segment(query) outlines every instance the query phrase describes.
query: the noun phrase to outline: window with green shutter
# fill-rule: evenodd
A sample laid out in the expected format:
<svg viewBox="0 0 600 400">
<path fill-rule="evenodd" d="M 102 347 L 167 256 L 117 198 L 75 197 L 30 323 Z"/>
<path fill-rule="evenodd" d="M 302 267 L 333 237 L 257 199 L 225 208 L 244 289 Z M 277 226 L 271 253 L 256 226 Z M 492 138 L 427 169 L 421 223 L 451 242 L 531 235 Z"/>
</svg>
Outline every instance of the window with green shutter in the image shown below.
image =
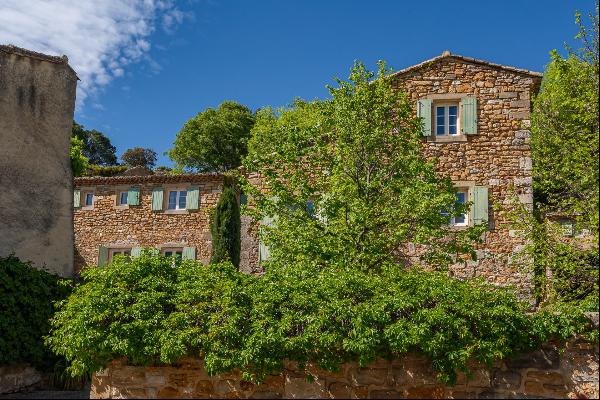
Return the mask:
<svg viewBox="0 0 600 400">
<path fill-rule="evenodd" d="M 162 211 L 163 209 L 164 189 L 162 188 L 154 188 L 152 192 L 152 210 L 155 211 Z"/>
<path fill-rule="evenodd" d="M 128 193 L 127 204 L 131 206 L 138 206 L 140 203 L 140 188 L 138 187 L 133 186 L 129 188 Z"/>
<path fill-rule="evenodd" d="M 196 248 L 194 247 L 184 247 L 182 253 L 182 259 L 195 260 L 196 258 Z"/>
<path fill-rule="evenodd" d="M 81 196 L 81 192 L 80 189 L 75 189 L 74 192 L 74 207 L 76 208 L 80 207 Z"/>
<path fill-rule="evenodd" d="M 109 256 L 109 251 L 108 247 L 103 246 L 99 246 L 98 255 L 98 265 L 99 267 L 103 267 L 107 265 Z"/>
<path fill-rule="evenodd" d="M 131 250 L 131 256 L 132 258 L 139 257 L 141 255 L 143 248 L 141 247 L 133 247 Z"/>
<path fill-rule="evenodd" d="M 270 246 L 265 243 L 262 238 L 259 241 L 259 262 L 265 261 L 270 258 Z M 274 217 L 265 216 L 261 221 L 261 227 L 272 227 L 275 221 Z"/>
<path fill-rule="evenodd" d="M 423 136 L 431 136 L 432 132 L 432 99 L 422 99 L 417 101 L 417 117 L 422 119 L 422 132 Z"/>
<path fill-rule="evenodd" d="M 477 134 L 477 99 L 473 97 L 466 97 L 461 100 L 461 133 L 469 135 L 473 135 Z"/>
<path fill-rule="evenodd" d="M 190 186 L 187 190 L 187 198 L 186 209 L 189 210 L 197 210 L 199 206 L 199 187 L 197 186 Z"/>
</svg>

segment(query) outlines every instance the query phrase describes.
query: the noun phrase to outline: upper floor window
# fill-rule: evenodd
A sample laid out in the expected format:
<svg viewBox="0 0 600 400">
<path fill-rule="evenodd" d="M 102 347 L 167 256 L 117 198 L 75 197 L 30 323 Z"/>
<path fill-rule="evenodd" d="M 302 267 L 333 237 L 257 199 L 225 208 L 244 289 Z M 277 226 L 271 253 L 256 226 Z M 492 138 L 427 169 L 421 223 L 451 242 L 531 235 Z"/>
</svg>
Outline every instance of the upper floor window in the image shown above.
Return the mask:
<svg viewBox="0 0 600 400">
<path fill-rule="evenodd" d="M 183 252 L 183 248 L 165 248 L 161 249 L 162 256 L 169 257 L 174 256 L 181 261 Z"/>
<path fill-rule="evenodd" d="M 120 206 L 124 206 L 128 205 L 128 191 L 123 191 L 119 193 L 118 200 L 118 205 Z"/>
<path fill-rule="evenodd" d="M 113 258 L 117 255 L 125 257 L 130 257 L 131 255 L 131 248 L 111 248 L 110 250 L 109 248 L 109 253 L 108 262 L 110 263 L 115 259 Z"/>
<path fill-rule="evenodd" d="M 178 191 L 169 191 L 168 202 L 167 209 L 172 210 L 186 210 L 187 190 L 180 190 Z"/>
<path fill-rule="evenodd" d="M 450 226 L 469 226 L 469 215 L 465 212 L 451 217 L 449 221 Z M 458 205 L 465 205 L 468 201 L 468 188 L 463 188 L 465 189 L 459 188 L 456 193 L 456 199 L 455 203 Z M 448 212 L 442 211 L 442 214 L 450 218 L 450 214 Z"/>
<path fill-rule="evenodd" d="M 437 136 L 459 135 L 459 108 L 457 103 L 448 103 L 446 104 L 435 104 L 435 131 Z"/>
<path fill-rule="evenodd" d="M 94 205 L 94 192 L 92 191 L 85 191 L 83 192 L 82 201 L 82 208 L 87 209 L 92 209 Z"/>
</svg>

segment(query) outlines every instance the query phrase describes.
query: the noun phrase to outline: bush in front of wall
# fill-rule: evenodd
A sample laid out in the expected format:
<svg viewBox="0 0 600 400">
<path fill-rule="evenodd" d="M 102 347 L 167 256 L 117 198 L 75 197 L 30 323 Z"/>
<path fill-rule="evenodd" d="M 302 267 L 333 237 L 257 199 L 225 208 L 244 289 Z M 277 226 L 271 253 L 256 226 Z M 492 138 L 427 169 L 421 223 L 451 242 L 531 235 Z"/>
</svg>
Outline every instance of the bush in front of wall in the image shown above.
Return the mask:
<svg viewBox="0 0 600 400">
<path fill-rule="evenodd" d="M 236 195 L 232 186 L 228 185 L 221 195 L 213 214 L 211 222 L 212 248 L 212 252 L 211 263 L 216 263 L 228 260 L 237 267 L 239 268 L 241 243 L 240 234 L 240 206 Z"/>
<path fill-rule="evenodd" d="M 49 321 L 54 313 L 54 303 L 67 297 L 70 291 L 69 281 L 48 272 L 34 268 L 30 263 L 24 262 L 13 256 L 0 258 L 0 365 L 28 363 L 41 369 L 48 369 L 55 363 L 57 359 L 44 344 L 43 337 L 48 334 L 50 327 Z"/>
</svg>

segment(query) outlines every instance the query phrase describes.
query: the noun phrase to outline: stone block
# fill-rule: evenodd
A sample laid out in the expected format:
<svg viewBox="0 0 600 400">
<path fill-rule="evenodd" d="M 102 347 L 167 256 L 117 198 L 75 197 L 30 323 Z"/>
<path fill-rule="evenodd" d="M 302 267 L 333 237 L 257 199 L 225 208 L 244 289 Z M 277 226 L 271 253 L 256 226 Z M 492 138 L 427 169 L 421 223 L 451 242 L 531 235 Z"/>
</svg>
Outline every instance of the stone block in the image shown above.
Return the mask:
<svg viewBox="0 0 600 400">
<path fill-rule="evenodd" d="M 513 390 L 519 388 L 521 383 L 521 376 L 518 372 L 510 371 L 495 370 L 493 374 L 492 387 L 498 389 L 508 389 Z"/>
<path fill-rule="evenodd" d="M 426 386 L 422 387 L 410 387 L 405 390 L 405 394 L 407 399 L 440 399 L 445 397 L 445 391 L 444 387 L 440 386 Z M 398 398 L 397 396 L 393 398 Z"/>
<path fill-rule="evenodd" d="M 545 369 L 559 369 L 559 362 L 560 358 L 557 350 L 552 348 L 553 349 L 542 349 L 531 353 L 521 354 L 506 360 L 506 365 L 512 369 L 519 369 L 532 368 L 544 370 Z"/>
<path fill-rule="evenodd" d="M 500 92 L 498 96 L 501 99 L 505 99 L 516 98 L 518 97 L 518 93 L 516 92 Z"/>
<path fill-rule="evenodd" d="M 369 398 L 374 399 L 397 399 L 402 398 L 402 395 L 398 392 L 394 390 L 372 390 L 370 393 Z"/>
<path fill-rule="evenodd" d="M 285 381 L 285 389 L 284 394 L 286 398 L 304 398 L 306 399 L 327 398 L 327 389 L 325 386 L 323 381 L 317 380 L 310 382 L 305 378 L 301 378 L 287 377 Z"/>
<path fill-rule="evenodd" d="M 331 398 L 339 399 L 343 399 L 352 398 L 353 393 L 352 386 L 342 382 L 335 382 L 330 384 L 328 388 L 329 394 Z"/>
<path fill-rule="evenodd" d="M 349 377 L 353 384 L 360 385 L 382 385 L 386 383 L 388 375 L 388 369 L 380 368 L 359 368 L 359 369 L 351 371 Z"/>
<path fill-rule="evenodd" d="M 163 388 L 157 393 L 158 398 L 165 399 L 173 399 L 182 398 L 181 394 L 179 390 L 173 387 L 169 386 Z"/>
</svg>

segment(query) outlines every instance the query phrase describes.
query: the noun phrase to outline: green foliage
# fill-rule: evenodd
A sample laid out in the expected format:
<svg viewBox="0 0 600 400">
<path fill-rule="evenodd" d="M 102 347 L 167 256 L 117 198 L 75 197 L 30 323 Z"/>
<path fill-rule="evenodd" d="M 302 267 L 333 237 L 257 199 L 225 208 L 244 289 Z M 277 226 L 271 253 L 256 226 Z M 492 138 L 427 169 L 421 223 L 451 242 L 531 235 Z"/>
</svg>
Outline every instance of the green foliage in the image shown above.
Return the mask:
<svg viewBox="0 0 600 400">
<path fill-rule="evenodd" d="M 53 302 L 66 298 L 70 291 L 67 281 L 45 271 L 36 269 L 29 264 L 21 261 L 13 256 L 0 259 L 0 365 L 23 363 L 28 363 L 39 368 L 47 369 L 55 362 L 55 358 L 44 345 L 43 336 L 49 333 L 50 327 L 49 319 L 54 313 Z"/>
<path fill-rule="evenodd" d="M 193 118 L 186 122 L 184 126 L 178 134 L 173 147 L 169 152 L 170 158 L 175 161 L 179 168 L 186 168 L 203 172 L 223 172 L 239 166 L 242 158 L 247 154 L 247 144 L 250 137 L 250 130 L 253 125 L 253 115 L 247 107 L 231 101 L 225 101 L 216 109 L 209 108 L 199 113 Z"/>
<path fill-rule="evenodd" d="M 83 145 L 83 141 L 75 137 L 71 137 L 70 155 L 71 165 L 73 176 L 80 176 L 84 174 L 89 165 L 89 161 L 83 153 L 82 149 Z"/>
<path fill-rule="evenodd" d="M 73 121 L 72 136 L 82 141 L 83 143 L 82 150 L 85 157 L 89 159 L 90 164 L 109 166 L 117 164 L 116 149 L 111 143 L 109 138 L 104 135 L 103 133 L 96 130 L 87 130 L 81 125 Z"/>
<path fill-rule="evenodd" d="M 115 176 L 120 174 L 124 172 L 128 169 L 128 166 L 124 165 L 107 166 L 97 165 L 89 165 L 84 175 L 87 176 L 102 176 L 106 177 Z"/>
<path fill-rule="evenodd" d="M 234 266 L 238 267 L 240 260 L 241 243 L 240 234 L 240 209 L 237 197 L 232 186 L 228 185 L 223 191 L 220 197 L 211 219 L 212 251 L 211 263 L 217 263 L 230 260 Z"/>
<path fill-rule="evenodd" d="M 126 150 L 121 157 L 122 161 L 127 165 L 131 167 L 139 167 L 139 166 L 151 169 L 153 168 L 156 162 L 157 157 L 157 153 L 151 149 L 138 147 Z"/>
<path fill-rule="evenodd" d="M 467 282 L 451 279 L 444 273 L 399 270 L 394 264 L 385 264 L 377 273 L 340 265 L 325 269 L 309 264 L 271 268 L 261 277 L 245 275 L 229 263 L 204 265 L 188 259 L 174 264 L 173 259 L 145 253 L 136 259 L 118 258 L 106 268 L 87 268 L 82 275 L 84 281 L 60 307 L 52 322 L 53 330 L 47 341 L 51 348 L 70 362 L 69 371 L 77 375 L 97 371 L 112 360 L 126 357 L 131 365 L 146 365 L 177 362 L 184 357 L 203 357 L 208 372 L 217 374 L 239 368 L 247 379 L 260 380 L 270 373 L 280 370 L 284 359 L 318 363 L 323 368 L 334 370 L 344 361 L 356 361 L 364 365 L 379 357 L 395 358 L 407 352 L 420 352 L 429 357 L 442 380 L 452 383 L 457 370 L 466 370 L 469 358 L 486 363 L 537 347 L 551 338 L 565 339 L 586 329 L 586 320 L 579 312 L 558 313 L 549 311 L 528 315 L 523 305 L 509 292 L 479 281 Z"/>
<path fill-rule="evenodd" d="M 244 192 L 251 195 L 256 205 L 247 211 L 258 220 L 277 215 L 276 229 L 262 228 L 263 240 L 272 246 L 270 264 L 315 263 L 326 267 L 331 261 L 370 269 L 392 260 L 405 264 L 409 257 L 402 246 L 408 243 L 424 246 L 423 260 L 429 266 L 444 268 L 459 255 L 473 256 L 471 239 L 480 237 L 484 228 L 457 230 L 448 227 L 450 217 L 465 211 L 465 207 L 455 204 L 455 190 L 450 179 L 443 179 L 436 174 L 433 163 L 427 162 L 421 154 L 421 121 L 414 117 L 413 108 L 405 93 L 395 89 L 384 65 L 380 64 L 377 76 L 358 63 L 352 68 L 349 81 L 337 80 L 338 87 L 329 87 L 332 100 L 307 102 L 297 100 L 291 108 L 274 111 L 266 108 L 257 113 L 245 165 L 248 171 L 260 173 L 267 193 L 243 178 Z M 316 213 L 305 205 L 309 200 L 315 205 Z"/>
</svg>

